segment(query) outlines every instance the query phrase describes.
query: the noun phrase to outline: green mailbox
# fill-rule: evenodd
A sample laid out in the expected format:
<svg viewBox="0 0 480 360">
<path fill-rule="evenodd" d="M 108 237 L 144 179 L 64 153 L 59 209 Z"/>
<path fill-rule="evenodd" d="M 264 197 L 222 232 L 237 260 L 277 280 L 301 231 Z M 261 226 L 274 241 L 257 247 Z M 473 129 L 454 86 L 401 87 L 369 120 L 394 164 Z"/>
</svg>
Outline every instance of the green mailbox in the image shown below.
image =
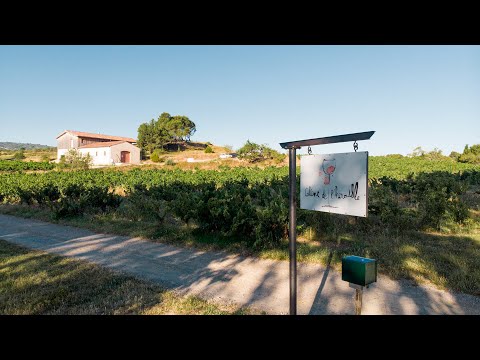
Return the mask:
<svg viewBox="0 0 480 360">
<path fill-rule="evenodd" d="M 358 285 L 363 286 L 367 286 L 372 283 L 377 281 L 377 263 L 375 259 L 371 259 L 351 255 L 353 256 L 346 256 L 342 258 L 342 280 Z"/>
</svg>

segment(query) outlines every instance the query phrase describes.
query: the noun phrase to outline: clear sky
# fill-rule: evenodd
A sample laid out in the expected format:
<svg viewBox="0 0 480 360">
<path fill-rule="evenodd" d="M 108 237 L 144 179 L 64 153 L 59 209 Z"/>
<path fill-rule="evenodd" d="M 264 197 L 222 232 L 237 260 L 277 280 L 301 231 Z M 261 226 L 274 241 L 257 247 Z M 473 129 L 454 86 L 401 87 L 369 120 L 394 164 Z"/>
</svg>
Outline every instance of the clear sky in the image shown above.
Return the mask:
<svg viewBox="0 0 480 360">
<path fill-rule="evenodd" d="M 418 145 L 428 150 L 438 147 L 448 154 L 453 150 L 461 152 L 466 144 L 480 143 L 480 46 L 258 46 L 0 46 L 0 141 L 25 142 L 56 145 L 55 136 L 66 129 L 135 137 L 140 124 L 167 112 L 173 115 L 186 115 L 197 124 L 197 132 L 191 140 L 212 142 L 219 145 L 229 144 L 238 149 L 247 139 L 280 149 L 279 142 L 373 130 L 377 131 L 370 141 L 359 142 L 359 150 L 368 150 L 372 156 L 393 153 L 408 154 Z M 351 143 L 314 147 L 314 153 L 345 152 L 352 151 Z"/>
</svg>

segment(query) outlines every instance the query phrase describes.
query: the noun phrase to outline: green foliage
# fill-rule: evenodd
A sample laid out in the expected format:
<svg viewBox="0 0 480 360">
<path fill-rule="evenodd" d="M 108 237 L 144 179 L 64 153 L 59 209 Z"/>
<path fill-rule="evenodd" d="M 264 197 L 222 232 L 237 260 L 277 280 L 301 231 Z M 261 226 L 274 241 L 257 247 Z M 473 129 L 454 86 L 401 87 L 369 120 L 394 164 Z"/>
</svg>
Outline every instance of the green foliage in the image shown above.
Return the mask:
<svg viewBox="0 0 480 360">
<path fill-rule="evenodd" d="M 49 162 L 50 160 L 50 156 L 46 154 L 44 154 L 43 156 L 42 154 L 41 161 L 44 162 Z"/>
<path fill-rule="evenodd" d="M 207 146 L 204 151 L 206 153 L 214 153 L 214 152 L 211 146 Z"/>
<path fill-rule="evenodd" d="M 445 160 L 449 158 L 449 157 L 443 155 L 441 150 L 435 147 L 433 151 L 428 152 L 424 150 L 423 150 L 420 146 L 415 148 L 411 154 L 408 155 L 411 157 L 418 157 L 429 160 Z"/>
<path fill-rule="evenodd" d="M 461 202 L 459 196 L 467 191 L 467 183 L 458 181 L 454 176 L 445 172 L 439 172 L 432 174 L 419 174 L 416 178 L 413 187 L 413 197 L 418 205 L 421 225 L 438 230 L 446 223 L 450 221 L 461 223 L 465 221 L 468 216 L 468 210 L 464 203 Z"/>
<path fill-rule="evenodd" d="M 24 148 L 22 148 L 22 149 L 16 152 L 15 153 L 13 157 L 13 159 L 18 161 L 21 160 L 25 159 L 26 158 L 24 152 Z"/>
<path fill-rule="evenodd" d="M 61 189 L 58 198 L 48 199 L 47 204 L 53 211 L 54 217 L 58 219 L 78 215 L 90 209 L 99 210 L 104 212 L 109 208 L 115 208 L 119 206 L 120 202 L 120 197 L 110 192 L 108 186 L 101 186 L 91 187 L 87 184 L 72 184 Z"/>
<path fill-rule="evenodd" d="M 151 119 L 151 121 L 140 125 L 138 129 L 138 145 L 141 149 L 146 150 L 152 153 L 154 149 L 161 148 L 167 144 L 182 141 L 190 141 L 190 137 L 195 133 L 196 129 L 195 123 L 185 116 L 176 115 L 174 116 L 164 112 L 159 116 L 157 120 Z"/>
<path fill-rule="evenodd" d="M 176 163 L 175 164 L 174 160 L 170 159 L 168 159 L 165 161 L 165 165 L 172 166 L 174 166 Z"/>
<path fill-rule="evenodd" d="M 159 162 L 159 156 L 158 154 L 154 152 L 154 153 L 151 154 L 150 159 L 151 161 L 155 162 Z"/>
<path fill-rule="evenodd" d="M 160 154 L 164 154 L 166 152 L 162 149 L 155 149 L 151 155 L 150 158 L 153 162 L 160 162 L 164 161 L 164 158 L 160 156 L 162 155 Z"/>
<path fill-rule="evenodd" d="M 424 172 L 429 173 L 437 171 L 445 171 L 451 173 L 456 173 L 471 170 L 479 170 L 478 166 L 471 164 L 458 163 L 448 159 L 429 160 L 424 157 L 412 157 L 394 158 L 386 156 L 369 156 L 369 178 L 379 178 L 385 176 L 397 179 L 403 179 L 407 178 L 409 174 L 418 174 Z"/>
<path fill-rule="evenodd" d="M 58 167 L 60 169 L 87 169 L 91 166 L 93 161 L 92 157 L 88 153 L 85 155 L 74 149 L 70 149 L 65 155 L 61 157 Z"/>
<path fill-rule="evenodd" d="M 251 163 L 260 162 L 267 160 L 274 160 L 278 162 L 283 161 L 286 155 L 280 153 L 273 149 L 272 149 L 265 145 L 261 145 L 251 142 L 248 139 L 244 146 L 237 151 L 238 158 L 246 160 Z"/>
<path fill-rule="evenodd" d="M 55 168 L 55 165 L 48 162 L 35 162 L 31 161 L 27 162 L 20 161 L 6 160 L 0 160 L 0 171 L 21 171 L 32 170 L 30 171 L 39 170 L 51 170 Z"/>
<path fill-rule="evenodd" d="M 455 151 L 452 151 L 449 156 L 451 158 L 456 161 L 458 161 L 460 156 L 461 156 L 461 154 Z"/>
<path fill-rule="evenodd" d="M 118 210 L 119 215 L 123 216 L 128 219 L 135 221 L 153 221 L 159 223 L 163 223 L 168 210 L 168 203 L 162 199 L 161 193 L 161 189 L 157 188 L 160 194 L 153 189 L 148 190 L 144 185 L 136 185 L 120 206 Z"/>
<path fill-rule="evenodd" d="M 399 229 L 408 224 L 407 214 L 403 212 L 400 206 L 398 197 L 395 193 L 399 187 L 390 182 L 388 178 L 383 178 L 380 180 L 374 180 L 370 182 L 369 195 L 369 202 L 368 206 L 369 214 L 376 216 L 379 221 L 387 227 Z"/>
<path fill-rule="evenodd" d="M 452 223 L 461 224 L 465 222 L 468 217 L 468 208 L 460 199 L 461 195 L 465 193 L 468 188 L 469 184 L 480 184 L 479 172 L 459 174 L 453 174 L 446 172 L 435 172 L 431 173 L 421 173 L 416 176 L 411 175 L 402 180 L 385 177 L 371 180 L 369 192 L 369 212 L 379 218 L 382 223 L 397 229 L 407 228 L 442 230 Z"/>
<path fill-rule="evenodd" d="M 421 157 L 426 153 L 425 150 L 422 149 L 421 146 L 419 146 L 415 148 L 412 153 L 411 153 L 407 156 L 414 157 Z"/>
<path fill-rule="evenodd" d="M 462 154 L 458 157 L 458 161 L 462 163 L 479 164 L 480 164 L 480 144 L 478 144 L 470 147 L 466 145 Z"/>
<path fill-rule="evenodd" d="M 462 154 L 452 151 L 448 157 L 443 155 L 441 150 L 435 148 L 433 151 L 427 152 L 420 147 L 415 148 L 413 152 L 409 156 L 413 158 L 420 158 L 428 160 L 446 160 L 450 159 L 461 163 L 474 164 L 480 164 L 480 144 L 474 145 L 469 147 L 467 143 Z"/>
<path fill-rule="evenodd" d="M 288 204 L 281 191 L 272 190 L 267 203 L 262 207 L 257 208 L 256 212 L 255 227 L 255 240 L 254 247 L 272 247 L 278 244 L 281 239 L 288 237 Z"/>
</svg>

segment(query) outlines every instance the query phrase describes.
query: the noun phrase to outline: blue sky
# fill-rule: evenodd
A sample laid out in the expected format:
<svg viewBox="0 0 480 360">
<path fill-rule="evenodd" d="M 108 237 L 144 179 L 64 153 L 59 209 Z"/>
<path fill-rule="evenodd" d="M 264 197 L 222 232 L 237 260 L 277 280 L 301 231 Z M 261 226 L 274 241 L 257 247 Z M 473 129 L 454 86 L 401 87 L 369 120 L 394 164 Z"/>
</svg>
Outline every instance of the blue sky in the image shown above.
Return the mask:
<svg viewBox="0 0 480 360">
<path fill-rule="evenodd" d="M 197 124 L 197 132 L 191 140 L 210 141 L 219 145 L 229 144 L 238 149 L 247 139 L 259 143 L 265 143 L 280 151 L 279 142 L 371 130 L 377 131 L 370 141 L 359 142 L 359 150 L 368 150 L 372 156 L 393 153 L 408 154 L 418 145 L 428 150 L 438 147 L 448 154 L 453 150 L 461 152 L 465 144 L 480 143 L 480 46 L 259 46 L 0 46 L 0 141 L 28 142 L 54 145 L 57 134 L 66 129 L 135 137 L 140 124 L 167 112 L 173 115 L 186 115 Z M 314 153 L 344 152 L 353 150 L 350 143 L 314 147 Z"/>
</svg>

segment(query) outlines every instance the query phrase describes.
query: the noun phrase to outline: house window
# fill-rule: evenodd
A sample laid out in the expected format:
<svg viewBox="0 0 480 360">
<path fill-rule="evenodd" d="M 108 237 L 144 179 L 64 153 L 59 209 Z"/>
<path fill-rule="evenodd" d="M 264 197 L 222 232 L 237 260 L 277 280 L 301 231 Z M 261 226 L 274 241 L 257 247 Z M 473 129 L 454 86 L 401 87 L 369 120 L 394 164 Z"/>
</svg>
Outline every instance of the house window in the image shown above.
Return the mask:
<svg viewBox="0 0 480 360">
<path fill-rule="evenodd" d="M 85 142 L 84 138 L 83 140 L 82 138 L 81 143 L 84 144 Z"/>
<path fill-rule="evenodd" d="M 97 153 L 96 151 L 95 156 L 98 156 L 98 152 Z"/>
<path fill-rule="evenodd" d="M 104 151 L 104 156 L 106 156 L 106 151 Z"/>
</svg>

